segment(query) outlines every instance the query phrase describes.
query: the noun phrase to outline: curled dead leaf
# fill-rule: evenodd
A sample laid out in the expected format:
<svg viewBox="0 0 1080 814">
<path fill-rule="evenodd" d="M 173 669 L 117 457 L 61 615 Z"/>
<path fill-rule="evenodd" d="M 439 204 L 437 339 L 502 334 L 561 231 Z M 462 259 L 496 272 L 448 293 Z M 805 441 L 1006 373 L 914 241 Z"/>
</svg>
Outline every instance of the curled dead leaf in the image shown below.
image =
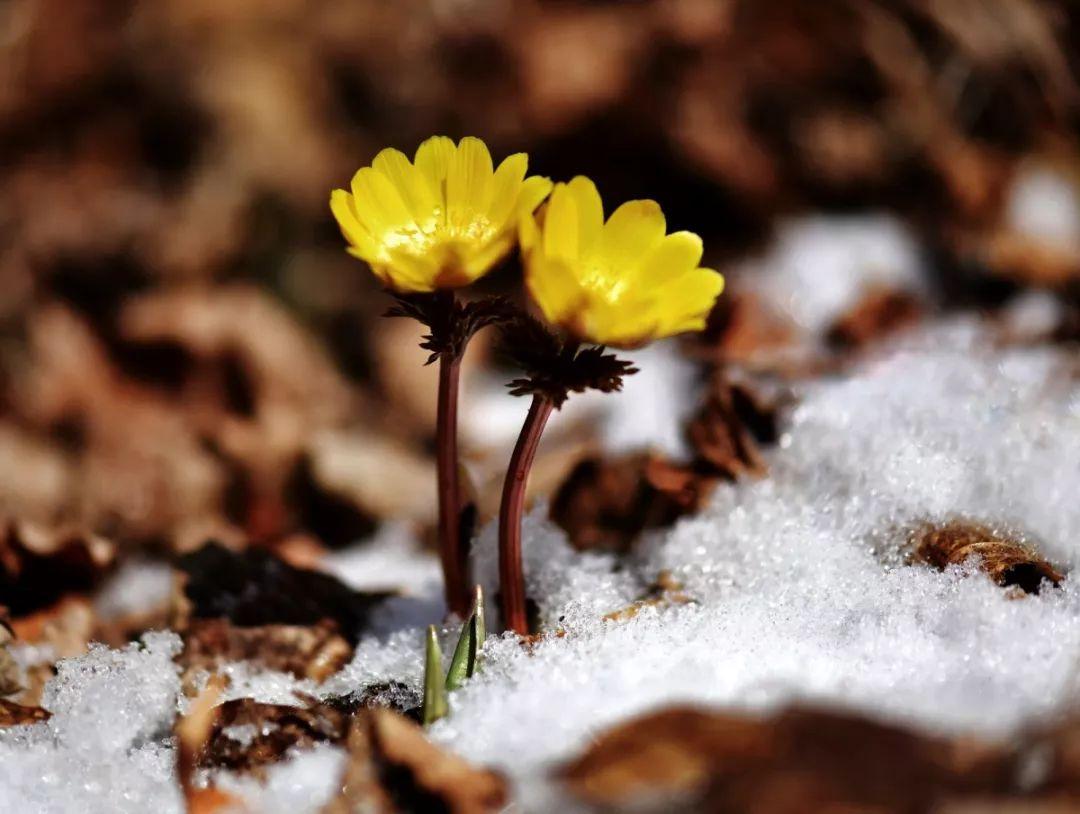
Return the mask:
<svg viewBox="0 0 1080 814">
<path fill-rule="evenodd" d="M 761 477 L 767 473 L 767 466 L 758 444 L 774 442 L 777 436 L 776 421 L 776 406 L 767 402 L 747 384 L 734 381 L 724 371 L 718 371 L 713 377 L 706 402 L 687 425 L 686 433 L 699 464 L 726 478 Z"/>
<path fill-rule="evenodd" d="M 359 712 L 354 718 L 347 742 L 349 758 L 340 793 L 324 807 L 323 814 L 387 814 L 409 811 L 445 811 L 451 814 L 484 814 L 501 810 L 507 800 L 506 784 L 501 776 L 490 770 L 474 767 L 455 755 L 445 752 L 426 739 L 421 728 L 403 716 L 386 709 L 370 709 Z"/>
<path fill-rule="evenodd" d="M 326 431 L 313 436 L 306 451 L 311 480 L 327 494 L 336 496 L 371 517 L 405 519 L 420 524 L 431 524 L 434 520 L 436 497 L 434 468 L 430 460 L 401 443 L 376 434 L 354 430 L 350 431 Z"/>
<path fill-rule="evenodd" d="M 643 530 L 668 526 L 683 515 L 700 510 L 718 479 L 765 475 L 767 468 L 759 446 L 775 442 L 777 401 L 760 395 L 748 382 L 734 380 L 729 374 L 719 370 L 713 377 L 706 402 L 687 424 L 686 433 L 695 454 L 689 463 L 678 463 L 654 454 L 634 454 L 604 457 L 596 455 L 580 460 L 552 497 L 550 518 L 566 531 L 575 547 L 584 550 L 628 551 Z"/>
<path fill-rule="evenodd" d="M 16 726 L 27 725 L 47 721 L 51 716 L 50 712 L 38 706 L 25 706 L 0 698 L 0 729 Z"/>
<path fill-rule="evenodd" d="M 773 309 L 759 294 L 746 290 L 734 290 L 719 299 L 708 320 L 705 332 L 691 340 L 694 353 L 719 365 L 734 363 L 753 369 L 761 368 L 768 369 L 784 365 L 799 340 L 795 324 Z"/>
<path fill-rule="evenodd" d="M 45 439 L 31 430 L 7 421 L 0 421 L 0 472 L 7 473 L 0 481 L 0 513 L 18 513 L 19 517 L 44 523 L 53 522 L 70 510 L 73 496 L 74 464 L 70 455 L 57 444 Z"/>
<path fill-rule="evenodd" d="M 1029 594 L 1037 594 L 1045 580 L 1056 586 L 1063 578 L 1063 574 L 1038 554 L 1034 548 L 979 523 L 959 520 L 940 525 L 925 524 L 909 532 L 909 544 L 913 561 L 927 564 L 940 570 L 952 565 L 962 565 L 972 558 L 977 559 L 979 567 L 996 583 L 1004 587 L 1015 587 Z"/>
<path fill-rule="evenodd" d="M 668 525 L 683 513 L 683 506 L 662 489 L 656 488 L 647 476 L 651 459 L 649 455 L 632 454 L 622 456 L 604 457 L 596 456 L 584 458 L 574 467 L 553 496 L 550 511 L 551 519 L 567 532 L 573 545 L 580 550 L 627 551 L 643 530 Z"/>
<path fill-rule="evenodd" d="M 700 471 L 691 464 L 681 464 L 660 456 L 652 455 L 646 463 L 644 475 L 650 486 L 671 500 L 678 509 L 679 513 L 694 513 L 702 507 L 718 480 L 715 476 Z"/>
</svg>

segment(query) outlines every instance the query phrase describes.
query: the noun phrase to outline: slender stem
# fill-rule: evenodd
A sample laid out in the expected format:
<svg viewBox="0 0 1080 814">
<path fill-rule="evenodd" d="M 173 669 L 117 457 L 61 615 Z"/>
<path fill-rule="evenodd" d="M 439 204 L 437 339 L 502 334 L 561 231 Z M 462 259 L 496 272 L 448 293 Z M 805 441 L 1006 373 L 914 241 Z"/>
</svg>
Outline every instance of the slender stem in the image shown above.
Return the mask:
<svg viewBox="0 0 1080 814">
<path fill-rule="evenodd" d="M 521 547 L 521 530 L 526 484 L 542 433 L 553 408 L 552 400 L 540 395 L 535 395 L 512 455 L 503 488 L 499 522 L 499 557 L 501 606 L 504 625 L 520 635 L 528 635 Z"/>
<path fill-rule="evenodd" d="M 467 552 L 462 544 L 460 531 L 461 499 L 458 465 L 457 430 L 457 415 L 460 363 L 460 357 L 444 353 L 440 358 L 436 444 L 437 449 L 438 525 L 440 555 L 443 569 L 445 595 L 448 608 L 462 618 L 466 618 L 470 608 L 470 597 L 468 589 Z"/>
</svg>

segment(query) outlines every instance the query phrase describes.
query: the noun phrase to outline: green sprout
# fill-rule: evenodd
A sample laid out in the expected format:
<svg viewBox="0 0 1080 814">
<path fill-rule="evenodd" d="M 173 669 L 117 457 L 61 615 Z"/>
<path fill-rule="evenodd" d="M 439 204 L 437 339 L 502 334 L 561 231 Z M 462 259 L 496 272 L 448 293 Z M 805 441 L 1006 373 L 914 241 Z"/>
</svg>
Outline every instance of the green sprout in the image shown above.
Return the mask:
<svg viewBox="0 0 1080 814">
<path fill-rule="evenodd" d="M 429 725 L 447 714 L 447 697 L 445 684 L 442 679 L 442 656 L 434 625 L 429 625 L 427 632 L 425 656 L 425 666 L 423 708 L 422 720 L 425 726 Z"/>
<path fill-rule="evenodd" d="M 465 679 L 473 676 L 477 667 L 480 653 L 486 634 L 484 615 L 483 593 L 480 585 L 474 588 L 474 597 L 472 613 L 462 628 L 446 677 L 445 686 L 447 690 L 454 690 L 461 686 Z"/>
<path fill-rule="evenodd" d="M 423 710 L 422 719 L 424 724 L 428 725 L 448 714 L 447 692 L 458 688 L 476 672 L 486 634 L 483 594 L 480 586 L 475 586 L 472 613 L 462 627 L 445 679 L 442 673 L 442 655 L 434 626 L 429 626 L 426 639 Z"/>
</svg>

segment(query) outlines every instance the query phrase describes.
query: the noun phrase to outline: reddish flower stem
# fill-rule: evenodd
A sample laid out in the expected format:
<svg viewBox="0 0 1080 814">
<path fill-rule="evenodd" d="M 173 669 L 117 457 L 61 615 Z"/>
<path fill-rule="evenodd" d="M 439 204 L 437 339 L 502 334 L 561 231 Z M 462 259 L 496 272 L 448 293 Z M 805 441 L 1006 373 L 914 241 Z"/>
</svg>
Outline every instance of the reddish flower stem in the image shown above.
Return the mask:
<svg viewBox="0 0 1080 814">
<path fill-rule="evenodd" d="M 445 598 L 448 608 L 462 618 L 466 618 L 470 608 L 467 547 L 461 542 L 461 497 L 458 465 L 457 416 L 460 364 L 460 357 L 444 353 L 440 358 L 436 438 L 437 452 L 438 526 L 440 555 L 444 577 Z"/>
<path fill-rule="evenodd" d="M 528 635 L 521 547 L 521 529 L 526 485 L 542 433 L 554 406 L 551 399 L 535 394 L 511 458 L 503 488 L 499 522 L 499 551 L 500 599 L 504 625 L 520 635 Z"/>
</svg>

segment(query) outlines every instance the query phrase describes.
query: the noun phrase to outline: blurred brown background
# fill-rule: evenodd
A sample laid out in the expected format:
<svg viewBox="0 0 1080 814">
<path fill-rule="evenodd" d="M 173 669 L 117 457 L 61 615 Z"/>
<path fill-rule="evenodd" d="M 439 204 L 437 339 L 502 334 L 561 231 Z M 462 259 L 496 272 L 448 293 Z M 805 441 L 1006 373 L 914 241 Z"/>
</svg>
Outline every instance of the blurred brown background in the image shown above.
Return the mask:
<svg viewBox="0 0 1080 814">
<path fill-rule="evenodd" d="M 933 271 L 931 310 L 973 305 L 991 310 L 1022 287 L 1040 287 L 1075 309 L 1080 250 L 1019 235 L 1003 218 L 1004 201 L 1016 175 L 1035 164 L 1076 185 L 1080 8 L 1062 0 L 832 0 L 648 0 L 617 2 L 558 0 L 229 0 L 5 0 L 0 13 L 0 513 L 43 529 L 72 526 L 110 536 L 122 547 L 187 548 L 208 538 L 338 546 L 368 533 L 385 517 L 431 523 L 434 498 L 430 460 L 433 397 L 411 326 L 377 319 L 387 304 L 364 267 L 347 256 L 327 206 L 328 194 L 385 145 L 411 152 L 429 134 L 481 135 L 497 157 L 526 149 L 532 170 L 561 180 L 579 172 L 593 175 L 609 204 L 631 197 L 655 197 L 674 226 L 702 233 L 709 262 L 723 269 L 767 245 L 777 220 L 802 212 L 887 210 L 911 224 Z M 745 359 L 747 349 L 786 331 L 741 312 L 737 274 L 706 341 L 710 360 Z M 505 270 L 483 284 L 514 292 L 515 277 Z M 489 359 L 481 341 L 473 362 Z"/>
</svg>

